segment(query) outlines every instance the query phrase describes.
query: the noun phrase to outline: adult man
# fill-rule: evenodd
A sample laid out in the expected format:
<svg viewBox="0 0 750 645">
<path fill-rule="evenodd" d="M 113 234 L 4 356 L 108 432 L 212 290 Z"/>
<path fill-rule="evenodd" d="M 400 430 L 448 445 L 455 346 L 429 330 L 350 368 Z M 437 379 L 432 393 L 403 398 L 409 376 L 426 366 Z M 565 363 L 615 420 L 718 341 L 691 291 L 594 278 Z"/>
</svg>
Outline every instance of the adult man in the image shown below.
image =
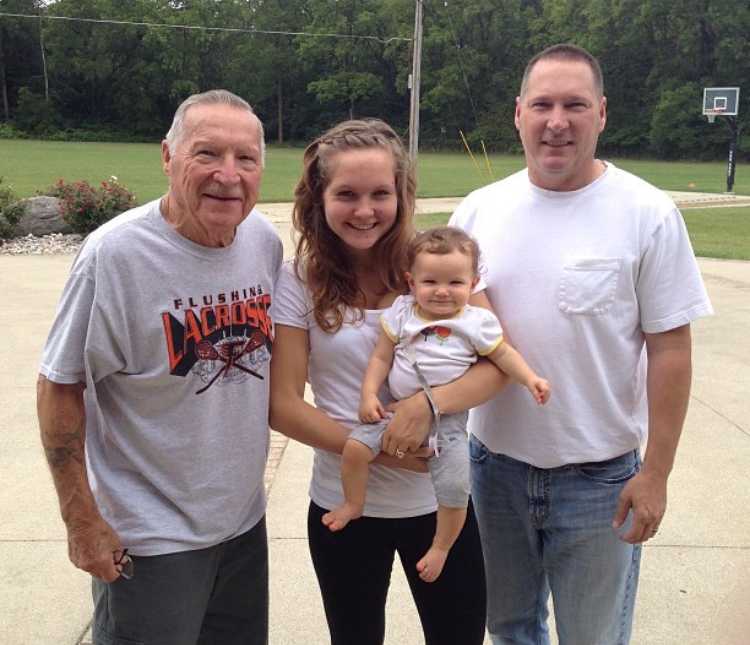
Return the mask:
<svg viewBox="0 0 750 645">
<path fill-rule="evenodd" d="M 690 321 L 712 312 L 680 214 L 667 196 L 641 180 L 595 157 L 596 144 L 607 118 L 600 65 L 587 51 L 570 45 L 556 45 L 535 56 L 526 67 L 514 118 L 525 152 L 527 169 L 469 195 L 457 209 L 451 221 L 474 235 L 482 247 L 487 294 L 511 340 L 533 369 L 550 380 L 553 394 L 545 409 L 531 404 L 522 388 L 513 384 L 471 414 L 472 493 L 482 536 L 489 588 L 488 625 L 494 643 L 549 643 L 546 623 L 548 594 L 552 593 L 561 645 L 605 645 L 629 642 L 642 543 L 656 534 L 665 510 L 667 483 L 688 403 L 691 374 Z M 639 446 L 649 437 L 641 468 Z"/>
<path fill-rule="evenodd" d="M 267 551 L 263 478 L 267 449 L 268 364 L 273 333 L 270 309 L 274 281 L 282 259 L 281 243 L 272 226 L 254 211 L 264 163 L 263 129 L 248 103 L 225 90 L 216 90 L 189 97 L 178 109 L 162 147 L 163 168 L 170 181 L 166 196 L 120 215 L 89 236 L 73 265 L 43 356 L 38 385 L 38 410 L 42 439 L 59 498 L 72 563 L 92 574 L 95 607 L 94 636 L 95 643 L 138 642 L 183 645 L 190 643 L 266 643 L 268 622 Z"/>
</svg>

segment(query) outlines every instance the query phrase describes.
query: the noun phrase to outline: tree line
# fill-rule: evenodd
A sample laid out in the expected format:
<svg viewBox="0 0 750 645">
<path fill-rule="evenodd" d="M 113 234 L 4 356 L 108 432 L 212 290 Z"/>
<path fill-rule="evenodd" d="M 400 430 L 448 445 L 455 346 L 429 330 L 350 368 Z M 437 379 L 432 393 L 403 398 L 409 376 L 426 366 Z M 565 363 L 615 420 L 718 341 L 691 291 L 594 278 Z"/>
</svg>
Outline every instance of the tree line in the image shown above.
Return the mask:
<svg viewBox="0 0 750 645">
<path fill-rule="evenodd" d="M 44 0 L 0 0 L 0 13 L 27 14 L 35 18 L 0 16 L 0 136 L 153 140 L 164 135 L 176 105 L 191 93 L 217 87 L 229 88 L 252 103 L 265 124 L 269 142 L 306 141 L 335 122 L 348 117 L 382 116 L 405 134 L 407 130 L 415 0 Z M 740 86 L 740 124 L 750 120 L 750 3 L 742 0 L 425 0 L 421 77 L 420 145 L 437 148 L 460 147 L 462 132 L 473 146 L 483 141 L 489 151 L 514 152 L 520 149 L 511 114 L 525 63 L 532 54 L 555 42 L 575 42 L 597 55 L 603 67 L 609 110 L 608 125 L 599 145 L 611 155 L 720 160 L 726 156 L 728 129 L 720 121 L 710 126 L 701 114 L 702 89 L 707 86 Z M 740 141 L 740 155 L 749 159 L 750 136 Z M 60 20 L 56 16 L 113 22 Z"/>
</svg>

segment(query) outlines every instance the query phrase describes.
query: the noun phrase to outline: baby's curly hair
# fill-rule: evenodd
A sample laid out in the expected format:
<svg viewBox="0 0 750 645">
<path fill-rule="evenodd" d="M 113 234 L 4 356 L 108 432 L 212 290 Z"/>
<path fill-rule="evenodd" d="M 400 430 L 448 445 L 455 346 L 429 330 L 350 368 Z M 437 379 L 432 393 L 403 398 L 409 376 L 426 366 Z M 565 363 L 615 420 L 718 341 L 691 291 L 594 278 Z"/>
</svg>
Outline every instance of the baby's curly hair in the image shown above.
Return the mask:
<svg viewBox="0 0 750 645">
<path fill-rule="evenodd" d="M 407 254 L 407 266 L 412 270 L 417 256 L 421 253 L 431 253 L 444 255 L 457 251 L 470 257 L 472 262 L 472 271 L 474 276 L 478 276 L 478 270 L 480 250 L 476 241 L 461 229 L 450 226 L 429 229 L 418 233 L 412 240 L 408 247 Z"/>
<path fill-rule="evenodd" d="M 324 209 L 323 194 L 330 180 L 330 158 L 345 150 L 376 148 L 389 150 L 394 158 L 396 191 L 398 200 L 396 219 L 390 230 L 374 246 L 375 262 L 381 283 L 386 292 L 404 292 L 406 288 L 405 278 L 407 246 L 414 234 L 413 221 L 416 192 L 416 184 L 413 167 L 401 139 L 389 125 L 378 119 L 345 121 L 333 127 L 316 139 L 306 148 L 303 158 L 303 173 L 295 189 L 295 199 L 292 220 L 297 235 L 295 267 L 298 276 L 305 281 L 312 297 L 314 318 L 321 329 L 330 333 L 337 331 L 343 323 L 346 308 L 358 310 L 358 319 L 362 319 L 366 302 L 365 295 L 357 282 L 352 262 L 342 242 L 327 224 Z"/>
</svg>

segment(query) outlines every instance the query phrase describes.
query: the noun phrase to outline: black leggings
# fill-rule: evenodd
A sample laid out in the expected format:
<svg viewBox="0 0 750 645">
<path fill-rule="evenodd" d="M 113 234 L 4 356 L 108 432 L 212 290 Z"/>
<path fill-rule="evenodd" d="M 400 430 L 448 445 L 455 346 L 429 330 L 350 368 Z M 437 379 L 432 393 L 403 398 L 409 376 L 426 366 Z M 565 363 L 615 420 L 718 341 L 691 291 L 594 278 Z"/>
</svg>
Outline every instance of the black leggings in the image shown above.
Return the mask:
<svg viewBox="0 0 750 645">
<path fill-rule="evenodd" d="M 486 615 L 486 598 L 484 568 L 480 540 L 473 508 L 470 502 L 465 526 L 450 553 L 440 577 L 434 583 L 425 583 L 418 576 L 416 564 L 430 547 L 435 531 L 436 513 L 411 518 L 391 519 L 364 517 L 353 521 L 342 531 L 333 533 L 320 520 L 326 510 L 311 502 L 308 515 L 308 537 L 313 563 L 321 590 L 332 645 L 382 645 L 385 633 L 385 605 L 395 551 L 399 553 L 421 621 L 427 645 L 481 645 L 484 638 Z"/>
</svg>

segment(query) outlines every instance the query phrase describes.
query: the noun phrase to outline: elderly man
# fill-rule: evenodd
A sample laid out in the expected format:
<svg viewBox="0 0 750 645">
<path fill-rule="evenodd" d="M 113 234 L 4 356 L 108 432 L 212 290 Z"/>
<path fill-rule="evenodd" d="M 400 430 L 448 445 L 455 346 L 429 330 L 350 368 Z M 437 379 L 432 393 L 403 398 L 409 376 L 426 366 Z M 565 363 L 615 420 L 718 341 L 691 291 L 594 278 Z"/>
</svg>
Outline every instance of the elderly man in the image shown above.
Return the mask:
<svg viewBox="0 0 750 645">
<path fill-rule="evenodd" d="M 268 445 L 268 366 L 274 333 L 270 312 L 275 278 L 282 259 L 282 246 L 272 226 L 255 211 L 265 156 L 262 125 L 247 102 L 227 91 L 217 90 L 189 97 L 178 109 L 162 147 L 163 168 L 170 181 L 166 196 L 118 216 L 89 236 L 75 261 L 43 354 L 38 385 L 38 413 L 43 443 L 59 499 L 72 563 L 93 575 L 95 643 L 139 642 L 181 645 L 192 643 L 267 643 L 268 577 L 263 476 Z"/>
<path fill-rule="evenodd" d="M 482 539 L 488 582 L 488 626 L 494 644 L 548 644 L 547 601 L 551 590 L 560 645 L 617 645 L 629 642 L 642 543 L 655 535 L 665 511 L 667 484 L 687 408 L 691 378 L 691 321 L 712 312 L 680 213 L 663 192 L 595 156 L 598 137 L 607 122 L 600 65 L 588 52 L 572 45 L 556 45 L 535 56 L 526 67 L 514 117 L 525 152 L 527 169 L 469 195 L 456 210 L 451 223 L 471 232 L 480 243 L 485 265 L 486 294 L 512 341 L 536 371 L 549 379 L 554 393 L 547 407 L 535 406 L 520 386 L 512 385 L 470 414 L 472 492 Z M 640 447 L 648 439 L 642 465 Z"/>
</svg>

